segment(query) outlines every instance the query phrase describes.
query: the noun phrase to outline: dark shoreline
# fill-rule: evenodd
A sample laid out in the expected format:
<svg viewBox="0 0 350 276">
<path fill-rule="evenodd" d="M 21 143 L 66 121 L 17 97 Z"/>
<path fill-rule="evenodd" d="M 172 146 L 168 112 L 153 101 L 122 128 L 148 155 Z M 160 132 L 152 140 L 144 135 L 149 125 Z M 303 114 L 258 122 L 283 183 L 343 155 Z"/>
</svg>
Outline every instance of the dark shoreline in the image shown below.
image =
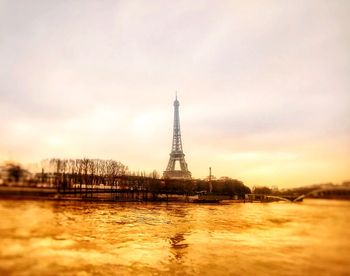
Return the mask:
<svg viewBox="0 0 350 276">
<path fill-rule="evenodd" d="M 107 202 L 111 203 L 136 202 L 144 203 L 147 202 L 178 202 L 185 203 L 212 204 L 235 203 L 267 203 L 279 200 L 260 200 L 238 199 L 234 199 L 233 197 L 222 195 L 215 195 L 215 197 L 222 198 L 212 203 L 210 200 L 205 200 L 201 201 L 194 198 L 196 196 L 176 195 L 172 194 L 172 195 L 159 194 L 157 198 L 155 198 L 150 195 L 145 199 L 130 197 L 119 197 L 112 193 L 104 192 L 106 193 L 88 194 L 66 194 L 60 193 L 54 188 L 7 186 L 0 186 L 0 199 L 9 200 L 41 200 L 58 201 L 93 202 Z M 317 197 L 314 199 L 343 200 L 350 200 L 350 198 L 346 196 L 329 196 L 327 197 Z"/>
<path fill-rule="evenodd" d="M 105 193 L 105 196 L 97 196 L 75 195 L 67 195 L 58 193 L 56 189 L 52 188 L 45 188 L 9 186 L 0 186 L 0 199 L 30 200 L 40 200 L 63 201 L 68 201 L 91 202 L 112 202 L 116 203 L 129 202 L 172 202 L 195 203 L 188 200 L 190 198 L 183 195 L 169 195 L 168 197 L 160 196 L 154 199 L 150 196 L 147 200 L 143 200 L 132 198 L 117 198 L 113 197 L 113 194 Z M 229 201 L 236 202 L 242 202 L 245 200 L 233 200 L 233 199 Z M 225 196 L 224 199 L 228 199 Z"/>
</svg>

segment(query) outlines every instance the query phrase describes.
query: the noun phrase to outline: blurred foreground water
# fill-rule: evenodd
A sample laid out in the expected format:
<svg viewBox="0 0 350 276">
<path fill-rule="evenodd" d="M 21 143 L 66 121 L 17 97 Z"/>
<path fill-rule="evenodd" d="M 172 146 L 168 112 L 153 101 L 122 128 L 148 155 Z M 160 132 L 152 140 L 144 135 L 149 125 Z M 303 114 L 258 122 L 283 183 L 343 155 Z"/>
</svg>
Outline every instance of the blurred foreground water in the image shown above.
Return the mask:
<svg viewBox="0 0 350 276">
<path fill-rule="evenodd" d="M 349 275 L 350 267 L 350 201 L 322 200 L 314 199 L 295 204 L 289 203 L 236 203 L 213 205 L 205 204 L 167 203 L 103 203 L 7 200 L 0 200 L 0 275 L 103 275 L 156 274 L 247 275 Z"/>
</svg>

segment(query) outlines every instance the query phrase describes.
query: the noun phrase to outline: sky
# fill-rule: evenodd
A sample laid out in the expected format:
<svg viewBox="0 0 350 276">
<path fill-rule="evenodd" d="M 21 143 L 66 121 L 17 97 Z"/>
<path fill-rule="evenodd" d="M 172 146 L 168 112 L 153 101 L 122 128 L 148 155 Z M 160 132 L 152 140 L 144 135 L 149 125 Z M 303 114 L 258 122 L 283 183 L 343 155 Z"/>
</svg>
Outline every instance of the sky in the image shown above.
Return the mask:
<svg viewBox="0 0 350 276">
<path fill-rule="evenodd" d="M 271 1 L 156 1 L 106 1 L 52 1 L 0 0 L 0 161 L 15 160 L 29 165 L 46 158 L 77 158 L 86 157 L 118 160 L 129 166 L 132 171 L 165 171 L 171 149 L 174 95 L 178 91 L 183 148 L 189 168 L 194 178 L 202 178 L 208 175 L 209 165 L 215 177 L 226 176 L 241 180 L 250 187 L 263 185 L 284 188 L 324 182 L 341 182 L 350 179 L 350 4 L 348 0 Z"/>
</svg>

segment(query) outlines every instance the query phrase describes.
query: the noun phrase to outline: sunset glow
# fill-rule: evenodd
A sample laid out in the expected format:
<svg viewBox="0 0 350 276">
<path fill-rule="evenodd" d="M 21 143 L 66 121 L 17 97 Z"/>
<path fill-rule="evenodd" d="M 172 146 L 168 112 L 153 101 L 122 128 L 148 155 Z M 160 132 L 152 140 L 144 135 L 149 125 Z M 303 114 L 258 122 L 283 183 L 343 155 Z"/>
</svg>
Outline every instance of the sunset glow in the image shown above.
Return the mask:
<svg viewBox="0 0 350 276">
<path fill-rule="evenodd" d="M 110 1 L 0 1 L 0 161 L 14 160 L 27 164 L 37 163 L 46 158 L 99 158 L 119 160 L 135 171 L 164 171 L 168 160 L 171 144 L 175 90 L 178 91 L 182 137 L 186 160 L 194 178 L 205 178 L 211 165 L 215 177 L 228 176 L 241 180 L 247 185 L 276 185 L 280 188 L 326 182 L 340 183 L 350 179 L 350 57 L 349 15 L 350 2 L 346 1 L 222 1 Z"/>
</svg>

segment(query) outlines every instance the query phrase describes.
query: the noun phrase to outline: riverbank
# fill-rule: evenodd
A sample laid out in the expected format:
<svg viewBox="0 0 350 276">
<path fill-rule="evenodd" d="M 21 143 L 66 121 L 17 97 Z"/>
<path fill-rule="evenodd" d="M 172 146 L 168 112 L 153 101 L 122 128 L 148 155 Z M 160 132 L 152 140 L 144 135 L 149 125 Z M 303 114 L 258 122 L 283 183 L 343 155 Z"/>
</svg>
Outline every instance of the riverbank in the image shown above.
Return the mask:
<svg viewBox="0 0 350 276">
<path fill-rule="evenodd" d="M 266 203 L 278 201 L 283 201 L 292 202 L 296 195 L 292 198 L 287 196 L 281 197 L 253 194 L 246 194 L 244 199 L 234 196 L 211 194 L 181 195 L 182 194 L 167 194 L 163 193 L 155 195 L 148 191 L 128 190 L 111 190 L 107 189 L 83 190 L 78 190 L 74 193 L 69 193 L 62 191 L 58 192 L 56 188 L 48 187 L 6 186 L 0 186 L 0 199 L 11 199 L 48 200 L 73 201 L 106 202 L 172 202 L 195 203 L 218 203 L 222 202 L 239 203 Z M 340 195 L 334 196 L 326 195 L 322 195 L 318 198 L 337 200 L 349 200 L 350 196 L 344 196 Z M 299 199 L 300 202 L 304 197 L 304 196 Z"/>
<path fill-rule="evenodd" d="M 106 191 L 80 193 L 72 194 L 66 194 L 57 192 L 57 189 L 53 188 L 33 187 L 3 186 L 0 186 L 0 198 L 5 199 L 22 199 L 45 200 L 55 200 L 78 201 L 108 202 L 192 202 L 196 204 L 198 196 L 191 196 L 171 194 L 159 194 L 155 199 L 152 194 L 148 192 L 146 196 L 141 197 L 135 192 L 120 192 L 116 191 L 115 193 Z M 244 202 L 244 199 L 235 199 L 230 196 L 220 195 L 210 196 L 215 198 L 217 203 L 223 200 L 233 202 Z"/>
<path fill-rule="evenodd" d="M 35 198 L 42 199 L 40 198 L 47 199 L 53 199 L 57 198 L 57 190 L 53 188 L 44 188 L 28 187 L 4 186 L 0 186 L 0 197 L 3 198 L 8 198 L 6 197 L 15 198 L 30 198 L 37 199 Z"/>
</svg>

